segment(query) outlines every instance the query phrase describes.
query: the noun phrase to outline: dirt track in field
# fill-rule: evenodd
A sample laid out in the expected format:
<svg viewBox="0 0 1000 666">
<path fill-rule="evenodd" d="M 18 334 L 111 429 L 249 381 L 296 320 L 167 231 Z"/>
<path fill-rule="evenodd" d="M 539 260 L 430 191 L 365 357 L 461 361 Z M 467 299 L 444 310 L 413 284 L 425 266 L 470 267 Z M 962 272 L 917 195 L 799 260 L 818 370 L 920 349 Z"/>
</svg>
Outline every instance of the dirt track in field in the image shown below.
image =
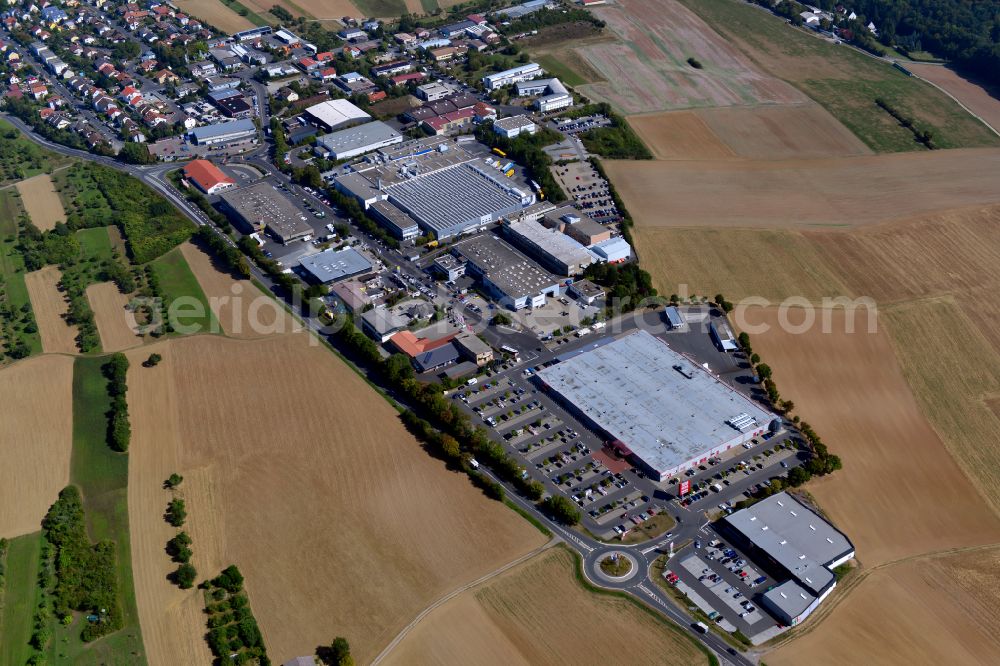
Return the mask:
<svg viewBox="0 0 1000 666">
<path fill-rule="evenodd" d="M 25 281 L 39 330 L 43 351 L 48 352 L 74 354 L 79 351 L 75 340 L 78 333 L 77 327 L 68 325 L 63 317 L 68 312 L 68 304 L 65 296 L 58 288 L 58 284 L 61 279 L 61 273 L 57 266 L 47 266 L 42 269 L 25 274 Z"/>
<path fill-rule="evenodd" d="M 105 282 L 91 285 L 87 288 L 86 293 L 92 309 L 104 352 L 116 352 L 143 344 L 131 326 L 135 317 L 125 309 L 129 301 L 129 296 L 122 294 L 114 283 Z"/>
<path fill-rule="evenodd" d="M 933 83 L 946 91 L 996 130 L 1000 132 L 1000 101 L 981 86 L 961 76 L 953 70 L 943 66 L 926 64 L 906 63 L 906 67 L 922 78 Z"/>
<path fill-rule="evenodd" d="M 535 556 L 530 560 L 475 589 L 464 592 L 426 616 L 382 663 L 394 665 L 419 664 L 648 664 L 704 664 L 705 658 L 691 643 L 624 600 L 587 592 L 573 578 L 573 568 L 576 564 L 572 556 L 564 549 L 552 549 Z"/>
<path fill-rule="evenodd" d="M 69 482 L 69 467 L 72 444 L 72 386 L 73 358 L 53 355 L 36 357 L 18 362 L 0 371 L 0 409 L 4 415 L 0 445 L 0 536 L 9 538 L 39 530 L 42 519 L 60 491 Z"/>
</svg>

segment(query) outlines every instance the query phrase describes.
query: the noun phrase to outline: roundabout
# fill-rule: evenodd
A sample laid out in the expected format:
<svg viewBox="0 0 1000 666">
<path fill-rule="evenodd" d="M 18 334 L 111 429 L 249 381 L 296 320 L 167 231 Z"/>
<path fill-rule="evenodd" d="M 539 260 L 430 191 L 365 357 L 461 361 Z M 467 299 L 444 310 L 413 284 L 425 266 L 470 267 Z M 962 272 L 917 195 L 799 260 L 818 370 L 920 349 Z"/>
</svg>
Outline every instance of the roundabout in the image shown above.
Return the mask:
<svg viewBox="0 0 1000 666">
<path fill-rule="evenodd" d="M 633 555 L 621 550 L 611 550 L 601 553 L 592 563 L 593 574 L 599 579 L 612 583 L 621 584 L 633 578 L 639 571 L 639 563 Z"/>
</svg>

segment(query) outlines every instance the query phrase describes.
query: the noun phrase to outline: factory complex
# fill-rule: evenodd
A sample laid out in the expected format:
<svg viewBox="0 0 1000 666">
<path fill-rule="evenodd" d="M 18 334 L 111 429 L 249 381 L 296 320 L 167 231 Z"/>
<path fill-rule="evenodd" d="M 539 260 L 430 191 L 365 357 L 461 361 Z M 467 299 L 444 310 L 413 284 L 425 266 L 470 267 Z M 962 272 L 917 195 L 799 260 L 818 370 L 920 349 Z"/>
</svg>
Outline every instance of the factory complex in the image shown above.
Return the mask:
<svg viewBox="0 0 1000 666">
<path fill-rule="evenodd" d="M 764 593 L 761 598 L 767 609 L 787 626 L 794 626 L 806 618 L 830 593 L 836 585 L 836 576 L 832 570 L 852 559 L 855 554 L 854 546 L 844 535 L 811 509 L 786 492 L 780 492 L 726 517 L 725 522 L 732 539 L 757 561 L 765 565 L 779 577 L 789 579 Z"/>
<path fill-rule="evenodd" d="M 242 233 L 256 233 L 266 229 L 284 244 L 313 234 L 313 229 L 296 204 L 264 180 L 255 184 L 237 189 L 223 191 L 220 195 L 220 208 L 229 215 Z"/>
<path fill-rule="evenodd" d="M 408 142 L 397 147 L 383 148 L 350 167 L 347 173 L 330 176 L 338 190 L 355 198 L 398 237 L 404 239 L 416 237 L 420 229 L 438 239 L 445 239 L 485 229 L 488 225 L 533 203 L 536 196 L 526 188 L 520 187 L 486 162 L 442 136 L 425 140 Z"/>
<path fill-rule="evenodd" d="M 665 342 L 642 330 L 633 333 L 575 356 L 538 372 L 538 378 L 546 389 L 558 395 L 567 406 L 611 442 L 621 455 L 630 458 L 656 480 L 663 481 L 694 467 L 765 432 L 777 418 L 715 377 L 707 370 L 671 349 Z"/>
<path fill-rule="evenodd" d="M 374 150 L 403 142 L 403 135 L 382 121 L 374 121 L 321 136 L 317 138 L 314 150 L 315 154 L 324 158 L 336 160 L 346 159 L 358 156 Z"/>
</svg>

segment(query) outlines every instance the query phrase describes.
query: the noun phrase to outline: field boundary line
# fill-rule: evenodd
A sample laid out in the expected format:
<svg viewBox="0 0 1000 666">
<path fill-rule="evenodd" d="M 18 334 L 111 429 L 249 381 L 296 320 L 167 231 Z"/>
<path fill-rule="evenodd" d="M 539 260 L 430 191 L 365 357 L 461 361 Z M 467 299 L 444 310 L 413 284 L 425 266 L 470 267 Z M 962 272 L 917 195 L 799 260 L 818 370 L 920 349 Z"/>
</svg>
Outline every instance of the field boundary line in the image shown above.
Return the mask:
<svg viewBox="0 0 1000 666">
<path fill-rule="evenodd" d="M 487 581 L 519 565 L 561 542 L 558 537 L 554 537 L 543 545 L 496 569 L 484 575 L 479 578 L 453 590 L 426 607 L 411 620 L 370 663 L 375 666 L 383 660 L 421 620 L 437 608 L 461 593 L 478 586 Z"/>
</svg>

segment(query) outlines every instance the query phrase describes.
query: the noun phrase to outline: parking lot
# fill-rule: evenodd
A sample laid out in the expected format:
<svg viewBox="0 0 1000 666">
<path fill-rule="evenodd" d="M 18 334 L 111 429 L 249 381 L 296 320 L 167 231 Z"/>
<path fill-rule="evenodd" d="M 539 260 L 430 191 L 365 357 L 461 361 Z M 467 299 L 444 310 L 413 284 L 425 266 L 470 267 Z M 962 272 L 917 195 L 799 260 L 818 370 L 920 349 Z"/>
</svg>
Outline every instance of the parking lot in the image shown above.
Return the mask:
<svg viewBox="0 0 1000 666">
<path fill-rule="evenodd" d="M 550 170 L 565 193 L 573 199 L 575 205 L 595 220 L 606 224 L 620 221 L 620 215 L 611 197 L 607 182 L 601 177 L 589 162 L 577 161 L 562 165 L 554 165 Z"/>
<path fill-rule="evenodd" d="M 692 550 L 674 559 L 671 564 L 671 568 L 664 572 L 664 577 L 675 585 L 679 582 L 697 594 L 690 596 L 707 616 L 728 631 L 735 629 L 750 637 L 766 632 L 775 632 L 779 626 L 775 619 L 762 609 L 757 600 L 760 595 L 778 582 L 753 565 L 749 558 L 709 530 L 704 530 L 714 537 L 703 541 L 696 541 Z"/>
</svg>

